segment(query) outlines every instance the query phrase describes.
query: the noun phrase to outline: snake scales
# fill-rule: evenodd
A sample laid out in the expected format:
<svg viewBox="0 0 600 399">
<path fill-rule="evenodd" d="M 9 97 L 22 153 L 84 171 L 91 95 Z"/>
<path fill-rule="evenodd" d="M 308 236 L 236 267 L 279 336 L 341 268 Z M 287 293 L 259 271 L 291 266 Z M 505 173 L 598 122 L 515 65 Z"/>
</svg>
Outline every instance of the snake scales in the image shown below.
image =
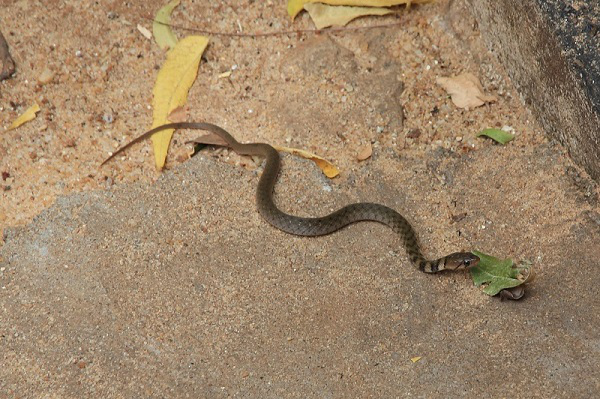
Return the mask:
<svg viewBox="0 0 600 399">
<path fill-rule="evenodd" d="M 127 148 L 161 130 L 183 128 L 205 130 L 217 135 L 227 142 L 228 146 L 240 155 L 262 156 L 266 158 L 266 164 L 258 184 L 256 193 L 257 207 L 260 214 L 268 223 L 285 232 L 296 235 L 305 236 L 318 236 L 332 233 L 350 224 L 361 221 L 374 221 L 387 225 L 402 238 L 405 249 L 412 263 L 420 270 L 427 273 L 433 273 L 443 270 L 457 270 L 477 265 L 479 258 L 474 254 L 467 252 L 458 252 L 433 260 L 427 260 L 421 252 L 414 229 L 404 217 L 394 210 L 386 206 L 375 203 L 356 203 L 348 205 L 328 215 L 321 217 L 308 218 L 289 215 L 277 208 L 273 200 L 273 189 L 277 179 L 280 167 L 280 158 L 278 153 L 272 146 L 262 143 L 241 144 L 226 131 L 218 126 L 207 123 L 179 122 L 162 125 L 146 132 L 118 150 L 102 163 L 105 163 Z"/>
</svg>

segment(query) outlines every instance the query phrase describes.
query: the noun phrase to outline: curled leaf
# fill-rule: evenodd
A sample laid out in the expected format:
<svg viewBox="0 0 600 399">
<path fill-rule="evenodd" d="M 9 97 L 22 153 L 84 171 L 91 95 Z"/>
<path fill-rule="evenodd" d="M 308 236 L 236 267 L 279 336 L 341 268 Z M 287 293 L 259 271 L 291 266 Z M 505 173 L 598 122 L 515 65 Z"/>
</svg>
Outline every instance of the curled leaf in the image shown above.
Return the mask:
<svg viewBox="0 0 600 399">
<path fill-rule="evenodd" d="M 168 52 L 166 61 L 158 73 L 153 92 L 153 128 L 167 123 L 169 114 L 177 108 L 186 104 L 188 92 L 196 77 L 202 54 L 208 43 L 208 38 L 201 36 L 188 36 L 178 42 L 172 50 Z M 160 171 L 163 167 L 166 159 L 168 149 L 174 129 L 167 129 L 154 134 L 151 138 L 153 145 L 156 166 Z"/>
<path fill-rule="evenodd" d="M 373 15 L 385 15 L 393 12 L 387 8 L 367 7 L 331 6 L 326 4 L 318 3 L 308 3 L 304 5 L 304 9 L 308 12 L 317 29 L 321 29 L 332 26 L 344 26 L 352 20 L 362 16 Z"/>
<path fill-rule="evenodd" d="M 478 107 L 488 102 L 496 102 L 496 97 L 484 93 L 483 88 L 478 78 L 474 75 L 470 73 L 464 73 L 454 77 L 440 77 L 436 79 L 436 82 L 445 89 L 447 93 L 451 96 L 452 101 L 458 108 L 473 108 Z"/>
<path fill-rule="evenodd" d="M 514 139 L 514 135 L 501 129 L 489 128 L 483 130 L 476 135 L 475 137 L 486 136 L 503 145 L 509 142 Z"/>
<path fill-rule="evenodd" d="M 313 161 L 322 171 L 328 178 L 333 178 L 339 175 L 339 169 L 334 165 L 330 162 L 323 158 L 319 156 L 304 150 L 293 148 L 278 146 L 273 146 L 276 150 L 290 153 L 297 156 Z"/>
<path fill-rule="evenodd" d="M 173 49 L 177 43 L 177 38 L 169 26 L 172 12 L 174 8 L 178 6 L 181 0 L 173 0 L 161 8 L 157 13 L 153 23 L 153 33 L 156 41 L 160 48 L 164 50 L 168 48 Z"/>
<path fill-rule="evenodd" d="M 288 0 L 287 7 L 287 11 L 292 20 L 294 19 L 297 14 L 303 10 L 306 3 L 323 3 L 336 6 L 355 6 L 378 7 L 388 7 L 403 4 L 412 4 L 427 3 L 433 0 Z"/>
<path fill-rule="evenodd" d="M 518 300 L 520 299 L 524 296 L 525 292 L 524 286 L 520 285 L 518 286 L 501 290 L 499 294 L 501 301 L 508 300 L 506 299 L 513 300 Z"/>
<path fill-rule="evenodd" d="M 29 121 L 33 120 L 36 116 L 37 112 L 39 112 L 40 108 L 36 101 L 32 106 L 31 106 L 22 114 L 14 120 L 7 130 L 11 130 L 16 128 Z"/>
<path fill-rule="evenodd" d="M 517 266 L 517 267 L 520 271 L 520 273 L 518 277 L 522 282 L 522 284 L 526 284 L 531 282 L 534 281 L 536 275 L 534 270 L 530 261 L 521 261 Z"/>
</svg>

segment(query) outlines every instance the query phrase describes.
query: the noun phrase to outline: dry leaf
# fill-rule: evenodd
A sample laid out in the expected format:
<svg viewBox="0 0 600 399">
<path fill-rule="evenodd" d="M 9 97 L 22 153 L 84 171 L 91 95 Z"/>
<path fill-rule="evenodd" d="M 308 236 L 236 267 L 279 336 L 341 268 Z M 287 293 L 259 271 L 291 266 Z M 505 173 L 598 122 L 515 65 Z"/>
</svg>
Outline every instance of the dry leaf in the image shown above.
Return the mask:
<svg viewBox="0 0 600 399">
<path fill-rule="evenodd" d="M 330 162 L 323 158 L 319 156 L 304 150 L 293 148 L 278 146 L 273 146 L 276 150 L 290 153 L 294 155 L 299 156 L 306 159 L 312 160 L 323 172 L 328 178 L 333 178 L 339 175 L 339 170 Z"/>
<path fill-rule="evenodd" d="M 171 122 L 184 122 L 187 120 L 188 108 L 187 106 L 179 106 L 171 111 L 168 116 L 167 119 Z"/>
<path fill-rule="evenodd" d="M 391 13 L 392 11 L 384 8 L 368 7 L 331 6 L 326 4 L 318 3 L 308 3 L 304 5 L 304 9 L 308 12 L 317 29 L 321 29 L 332 26 L 344 26 L 354 19 L 362 16 L 373 15 L 385 15 Z"/>
<path fill-rule="evenodd" d="M 14 120 L 7 130 L 11 130 L 16 128 L 29 121 L 33 120 L 36 116 L 37 112 L 41 111 L 39 106 L 36 102 L 31 106 L 22 114 L 16 119 Z"/>
<path fill-rule="evenodd" d="M 498 295 L 500 296 L 501 301 L 508 300 L 506 299 L 513 300 L 517 300 L 522 299 L 525 293 L 525 289 L 522 284 L 518 286 L 501 290 Z"/>
<path fill-rule="evenodd" d="M 208 43 L 208 38 L 201 36 L 188 36 L 178 42 L 174 48 L 167 53 L 167 59 L 158 73 L 153 92 L 153 121 L 152 128 L 168 123 L 167 117 L 172 111 L 186 103 L 189 89 L 196 78 L 198 67 L 202 54 Z M 170 141 L 173 134 L 174 129 L 167 129 L 157 133 L 151 137 L 154 151 L 156 167 L 161 171 L 165 162 Z"/>
<path fill-rule="evenodd" d="M 176 36 L 169 27 L 172 10 L 180 4 L 180 0 L 173 0 L 161 8 L 157 13 L 153 23 L 153 33 L 156 41 L 160 48 L 164 50 L 168 48 L 173 49 L 178 41 Z"/>
<path fill-rule="evenodd" d="M 494 96 L 484 94 L 481 84 L 476 76 L 470 73 L 464 73 L 454 77 L 441 77 L 436 79 L 436 82 L 446 90 L 449 95 L 451 95 L 452 101 L 458 108 L 471 108 L 478 107 L 488 102 L 494 102 L 498 99 Z"/>
<path fill-rule="evenodd" d="M 304 150 L 293 148 L 278 146 L 272 146 L 278 151 L 287 152 L 300 157 L 311 160 L 319 167 L 328 178 L 333 178 L 339 175 L 339 170 L 330 162 L 319 156 Z M 222 138 L 214 134 L 208 134 L 187 142 L 191 143 L 213 145 L 223 146 L 227 147 L 228 145 Z"/>
<path fill-rule="evenodd" d="M 303 10 L 305 4 L 310 3 L 324 3 L 336 6 L 355 6 L 378 7 L 388 7 L 403 4 L 417 4 L 430 2 L 433 0 L 288 0 L 287 7 L 288 13 L 293 20 L 297 14 Z"/>
<path fill-rule="evenodd" d="M 357 159 L 360 161 L 363 161 L 371 157 L 372 153 L 372 146 L 370 143 L 365 146 L 362 147 L 359 151 L 357 155 Z"/>
<path fill-rule="evenodd" d="M 415 356 L 417 357 L 412 357 L 410 360 L 414 363 L 415 363 L 421 359 L 423 357 L 419 356 Z"/>
<path fill-rule="evenodd" d="M 137 26 L 138 31 L 146 38 L 150 40 L 151 38 L 152 40 L 152 34 L 148 29 L 143 26 L 139 24 Z"/>
</svg>

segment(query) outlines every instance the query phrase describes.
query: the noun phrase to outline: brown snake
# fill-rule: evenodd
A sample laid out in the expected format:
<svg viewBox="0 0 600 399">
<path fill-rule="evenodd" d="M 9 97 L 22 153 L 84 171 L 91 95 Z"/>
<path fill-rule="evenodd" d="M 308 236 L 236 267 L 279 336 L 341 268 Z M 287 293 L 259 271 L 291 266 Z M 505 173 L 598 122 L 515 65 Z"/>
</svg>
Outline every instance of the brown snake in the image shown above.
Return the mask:
<svg viewBox="0 0 600 399">
<path fill-rule="evenodd" d="M 263 143 L 241 144 L 226 131 L 218 126 L 207 123 L 180 122 L 162 125 L 146 132 L 118 150 L 102 163 L 102 165 L 130 146 L 164 129 L 177 129 L 181 128 L 205 130 L 215 134 L 227 142 L 228 146 L 240 155 L 261 156 L 266 158 L 266 164 L 258 184 L 256 194 L 257 207 L 260 214 L 268 223 L 281 230 L 288 233 L 301 236 L 319 236 L 332 233 L 350 224 L 361 221 L 374 221 L 387 225 L 402 238 L 405 249 L 412 263 L 420 270 L 427 273 L 433 273 L 443 270 L 456 270 L 478 265 L 479 259 L 475 254 L 467 252 L 459 252 L 448 255 L 435 260 L 427 260 L 422 254 L 414 230 L 408 221 L 396 211 L 386 206 L 375 203 L 356 203 L 348 205 L 326 216 L 310 218 L 300 217 L 285 213 L 276 206 L 273 200 L 273 191 L 278 175 L 280 167 L 280 158 L 278 152 L 270 145 Z"/>
</svg>

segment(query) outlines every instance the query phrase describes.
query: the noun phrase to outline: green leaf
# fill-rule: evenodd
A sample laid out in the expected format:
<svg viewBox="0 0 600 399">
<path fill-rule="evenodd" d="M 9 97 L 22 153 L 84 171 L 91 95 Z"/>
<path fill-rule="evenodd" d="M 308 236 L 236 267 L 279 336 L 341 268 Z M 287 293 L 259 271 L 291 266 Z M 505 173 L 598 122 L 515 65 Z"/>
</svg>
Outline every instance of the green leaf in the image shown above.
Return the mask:
<svg viewBox="0 0 600 399">
<path fill-rule="evenodd" d="M 525 271 L 529 271 L 531 264 L 523 264 L 523 266 L 515 267 L 512 259 L 507 258 L 503 260 L 474 250 L 473 253 L 480 258 L 479 264 L 470 270 L 474 283 L 477 287 L 487 282 L 488 285 L 482 290 L 488 295 L 492 296 L 498 294 L 501 290 L 518 286 L 526 282 L 517 277 Z"/>
<path fill-rule="evenodd" d="M 175 46 L 178 40 L 176 36 L 169 27 L 172 10 L 180 4 L 180 0 L 173 0 L 159 10 L 156 15 L 153 25 L 153 34 L 159 47 L 164 50 L 168 48 L 171 49 Z"/>
<path fill-rule="evenodd" d="M 486 136 L 490 138 L 503 145 L 514 139 L 514 135 L 505 131 L 501 129 L 488 128 L 483 130 L 476 135 L 476 137 L 482 136 Z"/>
</svg>

